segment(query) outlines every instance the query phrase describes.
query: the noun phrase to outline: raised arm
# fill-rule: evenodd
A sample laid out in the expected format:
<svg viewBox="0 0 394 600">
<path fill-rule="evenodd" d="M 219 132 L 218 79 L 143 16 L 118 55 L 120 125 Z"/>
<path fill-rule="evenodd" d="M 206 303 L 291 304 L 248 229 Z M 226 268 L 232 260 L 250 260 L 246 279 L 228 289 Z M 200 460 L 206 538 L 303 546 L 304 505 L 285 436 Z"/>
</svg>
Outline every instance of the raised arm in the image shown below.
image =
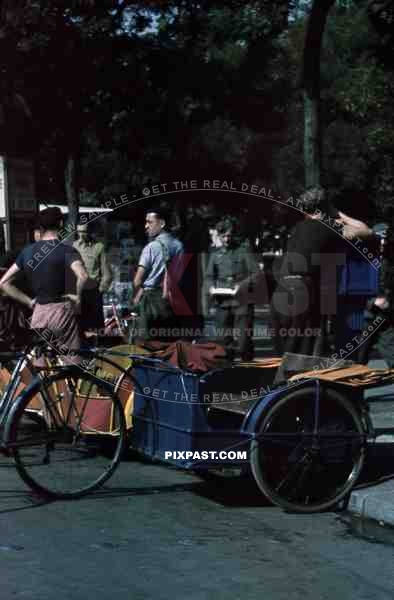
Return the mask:
<svg viewBox="0 0 394 600">
<path fill-rule="evenodd" d="M 350 240 L 356 238 L 363 239 L 367 239 L 373 237 L 373 231 L 363 222 L 350 217 L 344 213 L 338 211 L 338 217 L 336 221 L 344 226 L 342 232 L 345 238 Z"/>
</svg>

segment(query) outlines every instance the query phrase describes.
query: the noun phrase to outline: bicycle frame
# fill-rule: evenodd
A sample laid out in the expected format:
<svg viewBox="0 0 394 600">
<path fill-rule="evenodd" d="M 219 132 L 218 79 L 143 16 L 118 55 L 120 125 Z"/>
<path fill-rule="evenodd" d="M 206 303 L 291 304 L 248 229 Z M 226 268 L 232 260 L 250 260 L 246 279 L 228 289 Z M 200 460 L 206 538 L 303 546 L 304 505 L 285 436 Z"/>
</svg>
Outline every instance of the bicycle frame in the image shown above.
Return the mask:
<svg viewBox="0 0 394 600">
<path fill-rule="evenodd" d="M 16 393 L 22 381 L 22 372 L 26 367 L 32 375 L 31 384 L 37 384 L 42 377 L 40 370 L 33 362 L 35 346 L 31 350 L 24 353 L 19 351 L 14 353 L 8 352 L 0 352 L 0 364 L 16 360 L 16 363 L 12 369 L 9 382 L 6 385 L 0 396 L 0 427 L 4 426 L 7 420 L 13 405 L 16 399 Z M 61 364 L 51 367 L 59 369 L 62 368 Z"/>
<path fill-rule="evenodd" d="M 0 397 L 0 426 L 3 426 L 8 416 L 12 405 L 15 399 L 15 394 L 21 382 L 21 374 L 26 365 L 35 377 L 39 377 L 38 376 L 32 363 L 26 355 L 22 353 L 17 353 L 13 354 L 7 353 L 0 353 L 0 363 L 5 361 L 4 359 L 8 361 L 16 359 L 17 361 L 11 373 L 10 380 L 6 385 Z"/>
</svg>

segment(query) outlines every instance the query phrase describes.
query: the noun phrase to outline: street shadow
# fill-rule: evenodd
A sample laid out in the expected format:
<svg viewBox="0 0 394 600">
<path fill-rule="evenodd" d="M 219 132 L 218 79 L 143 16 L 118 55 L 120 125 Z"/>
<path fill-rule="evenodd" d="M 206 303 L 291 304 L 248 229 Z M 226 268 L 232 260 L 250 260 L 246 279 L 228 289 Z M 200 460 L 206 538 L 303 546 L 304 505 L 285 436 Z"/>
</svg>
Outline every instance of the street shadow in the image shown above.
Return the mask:
<svg viewBox="0 0 394 600">
<path fill-rule="evenodd" d="M 270 502 L 266 500 L 252 479 L 247 477 L 224 477 L 211 474 L 200 480 L 187 483 L 177 483 L 168 485 L 164 484 L 136 487 L 111 486 L 110 482 L 98 490 L 78 500 L 82 501 L 85 500 L 93 501 L 105 500 L 109 498 L 114 498 L 138 496 L 164 495 L 168 494 L 187 493 L 202 497 L 227 507 L 250 507 L 273 506 Z"/>
<path fill-rule="evenodd" d="M 48 504 L 48 500 L 36 494 L 26 486 L 26 489 L 23 489 L 23 485 L 21 481 L 21 489 L 8 488 L 2 490 L 0 487 L 0 515 L 23 510 L 27 510 Z M 12 477 L 15 472 L 15 465 L 13 461 L 8 458 L 2 457 L 0 463 L 0 473 L 2 476 L 3 485 L 7 485 L 10 476 Z"/>
<path fill-rule="evenodd" d="M 110 487 L 109 483 L 98 490 L 79 499 L 80 500 L 104 499 L 111 498 L 117 498 L 127 496 L 143 496 L 167 494 L 187 492 L 193 491 L 193 489 L 196 484 L 194 481 L 193 483 L 164 485 L 133 487 L 123 487 L 117 486 Z"/>
<path fill-rule="evenodd" d="M 191 475 L 194 480 L 187 482 L 151 485 L 129 486 L 118 485 L 111 479 L 101 488 L 75 500 L 64 500 L 66 502 L 100 501 L 115 498 L 190 493 L 207 499 L 225 506 L 243 507 L 250 506 L 271 506 L 258 489 L 252 478 L 244 476 L 223 476 L 210 471 L 202 476 L 190 471 L 181 471 L 169 465 L 165 469 L 181 473 L 186 476 Z M 0 490 L 0 515 L 39 507 L 62 500 L 48 499 L 42 497 L 29 489 L 9 489 Z M 15 467 L 12 461 L 5 461 L 0 464 L 0 470 L 14 471 Z M 149 468 L 150 464 L 158 467 L 158 463 L 138 456 L 137 462 Z M 4 483 L 8 478 L 8 474 L 4 473 Z"/>
<path fill-rule="evenodd" d="M 195 494 L 220 504 L 226 507 L 272 507 L 272 504 L 260 491 L 252 477 L 247 475 L 235 477 L 227 477 L 213 474 L 209 474 L 204 480 L 198 483 L 194 491 Z"/>
<path fill-rule="evenodd" d="M 10 513 L 37 508 L 47 505 L 52 501 L 35 494 L 31 491 L 17 490 L 8 489 L 4 491 L 0 490 L 0 515 Z"/>
</svg>

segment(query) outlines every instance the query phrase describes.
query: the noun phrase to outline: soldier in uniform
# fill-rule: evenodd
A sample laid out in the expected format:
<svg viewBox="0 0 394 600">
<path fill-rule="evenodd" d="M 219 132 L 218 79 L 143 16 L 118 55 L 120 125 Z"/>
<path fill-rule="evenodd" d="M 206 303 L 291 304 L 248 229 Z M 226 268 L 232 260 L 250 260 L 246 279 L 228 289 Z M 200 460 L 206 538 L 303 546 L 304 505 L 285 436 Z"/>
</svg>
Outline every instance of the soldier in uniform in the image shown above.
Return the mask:
<svg viewBox="0 0 394 600">
<path fill-rule="evenodd" d="M 230 358 L 234 357 L 234 345 L 235 337 L 239 337 L 239 351 L 242 360 L 249 361 L 253 359 L 254 352 L 253 335 L 254 305 L 251 296 L 239 293 L 250 285 L 258 272 L 258 266 L 251 248 L 247 242 L 242 242 L 238 233 L 237 221 L 234 217 L 226 216 L 216 226 L 222 245 L 214 252 L 210 256 L 206 274 L 208 290 L 216 309 L 216 337 L 225 347 Z M 242 302 L 242 296 L 247 297 Z"/>
<path fill-rule="evenodd" d="M 112 281 L 112 273 L 104 246 L 102 242 L 95 241 L 90 235 L 87 223 L 77 225 L 78 240 L 74 242 L 73 246 L 78 251 L 81 256 L 89 276 L 89 280 L 86 285 L 82 294 L 80 324 L 81 331 L 104 329 L 103 298 L 103 293 L 109 289 Z"/>
</svg>

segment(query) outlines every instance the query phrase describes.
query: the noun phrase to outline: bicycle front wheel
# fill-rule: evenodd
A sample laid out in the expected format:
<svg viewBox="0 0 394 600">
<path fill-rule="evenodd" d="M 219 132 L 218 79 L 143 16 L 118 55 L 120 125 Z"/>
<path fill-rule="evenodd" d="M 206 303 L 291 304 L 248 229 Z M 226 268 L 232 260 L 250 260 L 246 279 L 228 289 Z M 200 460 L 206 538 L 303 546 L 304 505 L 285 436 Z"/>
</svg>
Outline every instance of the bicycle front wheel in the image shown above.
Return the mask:
<svg viewBox="0 0 394 600">
<path fill-rule="evenodd" d="M 120 462 L 126 439 L 126 428 L 123 408 L 111 385 L 95 376 L 78 368 L 70 368 L 44 380 L 19 400 L 11 416 L 7 445 L 14 455 L 17 470 L 22 478 L 32 489 L 49 498 L 78 498 L 100 487 L 112 474 Z"/>
<path fill-rule="evenodd" d="M 291 392 L 276 402 L 264 417 L 252 443 L 250 457 L 252 471 L 257 484 L 266 497 L 274 503 L 286 510 L 305 513 L 326 510 L 346 496 L 355 484 L 363 465 L 366 447 L 366 436 L 362 421 L 354 405 L 335 390 L 322 387 L 318 398 L 315 388 L 301 388 Z"/>
</svg>

